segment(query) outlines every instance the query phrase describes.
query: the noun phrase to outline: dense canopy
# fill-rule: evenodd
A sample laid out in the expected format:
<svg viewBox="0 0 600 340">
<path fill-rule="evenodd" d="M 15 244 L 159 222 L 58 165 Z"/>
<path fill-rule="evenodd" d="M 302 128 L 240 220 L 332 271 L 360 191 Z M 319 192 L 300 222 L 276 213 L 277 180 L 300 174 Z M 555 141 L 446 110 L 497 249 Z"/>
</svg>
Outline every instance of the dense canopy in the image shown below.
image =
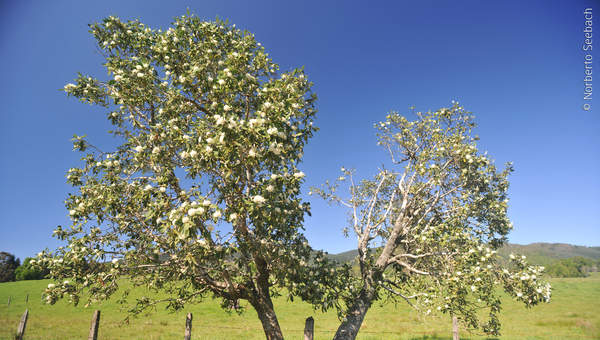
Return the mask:
<svg viewBox="0 0 600 340">
<path fill-rule="evenodd" d="M 329 300 L 324 306 L 334 303 L 320 287 L 320 283 L 335 279 L 334 269 L 327 267 L 321 253 L 313 253 L 301 232 L 304 215 L 310 206 L 299 198 L 300 186 L 305 175 L 298 167 L 306 143 L 316 129 L 313 125 L 315 96 L 311 91 L 311 85 L 301 68 L 282 73 L 253 35 L 221 21 L 204 22 L 194 16 L 182 16 L 166 31 L 152 29 L 137 21 L 124 22 L 113 16 L 89 27 L 105 58 L 109 78 L 104 80 L 82 74 L 64 88 L 66 93 L 87 103 L 103 107 L 114 128 L 111 132 L 120 144 L 113 151 L 94 145 L 83 136 L 74 137 L 74 148 L 83 153 L 82 166 L 69 169 L 67 179 L 76 189 L 65 202 L 73 223 L 69 228 L 57 228 L 54 235 L 69 242 L 54 253 L 43 253 L 40 260 L 49 264 L 54 278 L 69 278 L 65 283 L 48 288 L 48 302 L 66 295 L 76 303 L 83 288 L 89 289 L 91 300 L 105 299 L 118 289 L 120 278 L 127 277 L 135 284 L 169 292 L 165 301 L 173 308 L 182 308 L 185 303 L 197 301 L 208 293 L 221 298 L 225 307 L 238 307 L 238 299 L 248 300 L 258 313 L 268 338 L 282 338 L 271 300 L 275 287 L 286 287 L 286 293 L 315 301 Z M 137 300 L 134 313 L 159 303 L 148 296 Z M 305 281 L 310 269 L 313 279 Z"/>
</svg>

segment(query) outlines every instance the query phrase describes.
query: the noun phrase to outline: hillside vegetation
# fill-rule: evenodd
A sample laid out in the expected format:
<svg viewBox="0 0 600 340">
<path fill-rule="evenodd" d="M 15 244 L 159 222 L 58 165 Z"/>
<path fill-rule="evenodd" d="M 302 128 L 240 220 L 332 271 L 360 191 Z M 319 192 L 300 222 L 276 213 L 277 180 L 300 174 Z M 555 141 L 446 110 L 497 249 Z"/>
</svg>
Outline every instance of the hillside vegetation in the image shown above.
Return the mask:
<svg viewBox="0 0 600 340">
<path fill-rule="evenodd" d="M 591 247 L 579 246 L 561 243 L 534 243 L 526 245 L 509 244 L 498 251 L 503 257 L 507 257 L 511 253 L 516 253 L 526 255 L 528 259 L 532 264 L 543 265 L 548 265 L 558 260 L 577 256 L 596 260 L 600 259 L 600 247 Z"/>
<path fill-rule="evenodd" d="M 528 245 L 512 244 L 508 244 L 499 250 L 499 254 L 506 259 L 512 253 L 528 256 L 526 257 L 531 264 L 547 266 L 559 260 L 578 256 L 595 260 L 600 260 L 600 247 L 590 247 L 573 245 L 561 243 L 533 243 Z M 330 258 L 343 263 L 354 260 L 357 255 L 357 250 L 351 250 L 337 254 L 328 254 Z"/>
</svg>

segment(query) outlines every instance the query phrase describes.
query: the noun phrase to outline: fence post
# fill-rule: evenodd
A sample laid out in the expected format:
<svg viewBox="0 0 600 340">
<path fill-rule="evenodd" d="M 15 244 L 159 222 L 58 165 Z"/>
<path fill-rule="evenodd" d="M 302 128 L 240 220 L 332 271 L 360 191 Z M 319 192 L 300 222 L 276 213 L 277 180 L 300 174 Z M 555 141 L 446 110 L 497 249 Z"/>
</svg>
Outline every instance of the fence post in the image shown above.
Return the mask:
<svg viewBox="0 0 600 340">
<path fill-rule="evenodd" d="M 314 321 L 313 317 L 308 317 L 305 322 L 304 336 L 304 340 L 313 340 L 314 336 Z"/>
<path fill-rule="evenodd" d="M 26 296 L 26 302 L 25 300 L 26 304 L 28 303 L 29 295 L 28 293 Z"/>
<path fill-rule="evenodd" d="M 459 335 L 458 322 L 457 317 L 453 315 L 452 318 L 453 336 L 453 340 L 459 340 Z"/>
<path fill-rule="evenodd" d="M 8 299 L 7 306 L 10 306 L 11 300 L 11 296 L 9 296 Z"/>
<path fill-rule="evenodd" d="M 21 319 L 18 327 L 17 332 L 15 336 L 15 340 L 22 340 L 25 332 L 27 320 L 28 318 L 28 309 L 26 309 Z"/>
<path fill-rule="evenodd" d="M 89 333 L 88 340 L 97 340 L 99 328 L 100 316 L 100 310 L 95 310 L 92 320 Z"/>
<path fill-rule="evenodd" d="M 193 319 L 192 313 L 188 313 L 186 319 L 186 325 L 185 329 L 184 340 L 191 340 L 192 322 L 192 317 Z"/>
</svg>

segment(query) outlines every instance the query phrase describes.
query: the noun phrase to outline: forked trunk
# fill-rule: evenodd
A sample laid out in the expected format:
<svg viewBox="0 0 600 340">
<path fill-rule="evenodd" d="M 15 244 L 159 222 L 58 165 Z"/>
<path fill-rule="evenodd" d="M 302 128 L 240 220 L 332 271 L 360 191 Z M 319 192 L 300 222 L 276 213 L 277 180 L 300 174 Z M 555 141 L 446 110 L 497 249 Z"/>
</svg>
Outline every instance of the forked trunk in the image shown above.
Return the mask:
<svg viewBox="0 0 600 340">
<path fill-rule="evenodd" d="M 261 322 L 267 340 L 282 340 L 284 339 L 274 310 L 272 302 L 268 294 L 266 297 L 262 297 L 257 300 L 250 302 L 256 311 Z"/>
<path fill-rule="evenodd" d="M 354 303 L 346 313 L 344 320 L 338 328 L 334 337 L 334 340 L 354 340 L 358 333 L 367 312 L 371 305 L 374 295 L 374 291 L 371 289 L 368 291 L 363 290 Z"/>
</svg>

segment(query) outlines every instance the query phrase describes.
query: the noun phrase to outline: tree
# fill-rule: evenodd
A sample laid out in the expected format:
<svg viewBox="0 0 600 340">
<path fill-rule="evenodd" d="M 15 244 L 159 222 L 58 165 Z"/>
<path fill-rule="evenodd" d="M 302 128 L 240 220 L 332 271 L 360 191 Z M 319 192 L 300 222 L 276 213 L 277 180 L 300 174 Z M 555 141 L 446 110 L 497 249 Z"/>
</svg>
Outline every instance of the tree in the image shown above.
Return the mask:
<svg viewBox="0 0 600 340">
<path fill-rule="evenodd" d="M 82 74 L 64 88 L 67 94 L 104 109 L 115 130 L 110 132 L 122 143 L 111 152 L 87 142 L 85 136 L 74 136 L 74 149 L 83 152 L 83 166 L 68 170 L 67 180 L 78 190 L 67 197 L 66 205 L 73 223 L 70 228 L 57 227 L 55 235 L 69 244 L 53 252 L 43 252 L 40 262 L 50 266 L 52 279 L 70 278 L 63 283 L 51 284 L 46 292 L 49 304 L 66 295 L 77 304 L 83 290 L 88 289 L 89 302 L 108 298 L 116 291 L 121 277 L 128 277 L 133 284 L 167 292 L 167 297 L 159 300 L 149 297 L 139 298 L 131 311 L 135 313 L 164 301 L 169 308 L 177 309 L 211 295 L 221 299 L 224 308 L 239 307 L 238 300 L 247 300 L 258 313 L 267 339 L 283 339 L 271 298 L 283 291 L 312 301 L 335 300 L 327 298 L 319 283 L 338 279 L 320 252 L 311 256 L 311 249 L 301 233 L 304 215 L 310 206 L 301 200 L 299 194 L 304 175 L 298 168 L 305 144 L 316 129 L 313 125 L 315 96 L 302 69 L 280 72 L 253 35 L 221 21 L 206 22 L 189 15 L 174 19 L 173 27 L 165 31 L 152 29 L 137 21 L 124 22 L 113 16 L 89 27 L 106 61 L 109 79 L 104 81 Z M 312 269 L 314 280 L 304 280 Z"/>
<path fill-rule="evenodd" d="M 15 271 L 20 264 L 20 260 L 13 255 L 7 252 L 0 252 L 0 282 L 6 282 L 15 281 Z"/>
<path fill-rule="evenodd" d="M 49 274 L 49 270 L 36 265 L 36 259 L 28 257 L 22 262 L 24 263 L 15 270 L 15 278 L 17 281 L 26 280 L 38 280 L 43 279 Z"/>
<path fill-rule="evenodd" d="M 342 168 L 343 175 L 334 182 L 314 191 L 326 199 L 350 208 L 350 228 L 358 238 L 358 261 L 360 272 L 345 299 L 344 317 L 334 339 L 354 339 L 367 312 L 373 302 L 385 298 L 404 300 L 427 314 L 433 311 L 455 315 L 470 327 L 482 327 L 487 333 L 498 334 L 499 325 L 497 315 L 500 310 L 500 300 L 494 288 L 500 284 L 514 298 L 530 306 L 550 299 L 550 286 L 538 279 L 542 268 L 527 265 L 524 257 L 512 255 L 509 268 L 501 268 L 496 250 L 506 242 L 506 236 L 512 227 L 507 215 L 507 176 L 513 170 L 510 164 L 500 173 L 488 156 L 477 151 L 477 137 L 472 135 L 473 117 L 456 103 L 451 108 L 443 108 L 434 112 L 416 113 L 416 119 L 411 121 L 397 113 L 390 113 L 384 122 L 377 124 L 379 144 L 387 150 L 392 160 L 373 179 L 354 182 L 354 171 Z M 338 192 L 341 182 L 349 182 L 349 199 L 345 199 Z M 482 308 L 487 308 L 490 317 L 486 323 L 480 324 L 477 313 Z"/>
<path fill-rule="evenodd" d="M 589 271 L 597 271 L 599 261 L 597 261 L 579 256 L 575 256 L 570 258 L 562 259 L 551 264 L 547 268 L 546 272 L 549 276 L 554 277 L 585 277 L 589 276 Z"/>
</svg>

